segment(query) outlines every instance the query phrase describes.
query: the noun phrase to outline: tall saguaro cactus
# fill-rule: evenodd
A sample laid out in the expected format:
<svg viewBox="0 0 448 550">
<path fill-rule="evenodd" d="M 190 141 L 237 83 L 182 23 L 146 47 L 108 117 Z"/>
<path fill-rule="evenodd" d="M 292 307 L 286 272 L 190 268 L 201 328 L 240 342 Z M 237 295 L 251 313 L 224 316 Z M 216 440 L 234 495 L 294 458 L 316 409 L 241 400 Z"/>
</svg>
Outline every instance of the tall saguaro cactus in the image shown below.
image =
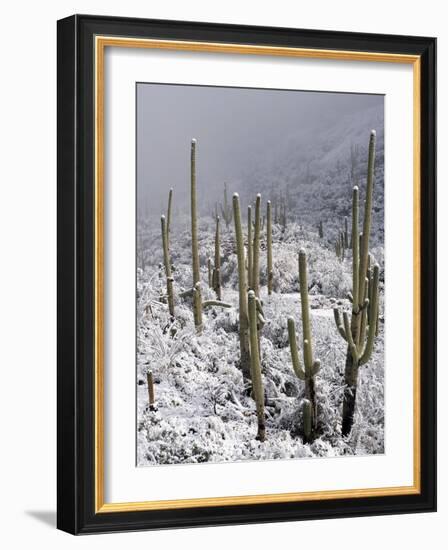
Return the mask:
<svg viewBox="0 0 448 550">
<path fill-rule="evenodd" d="M 347 249 L 349 248 L 349 242 L 348 223 L 348 219 L 346 215 L 344 218 L 344 248 Z"/>
<path fill-rule="evenodd" d="M 168 249 L 170 248 L 170 239 L 171 223 L 172 203 L 173 192 L 173 188 L 170 188 L 169 192 L 168 201 L 167 216 L 167 220 L 166 227 L 167 231 Z"/>
<path fill-rule="evenodd" d="M 221 206 L 221 213 L 226 225 L 227 230 L 228 229 L 230 224 L 232 221 L 232 207 L 228 201 L 227 184 L 228 183 L 224 183 L 224 202 Z"/>
<path fill-rule="evenodd" d="M 304 368 L 299 359 L 298 349 L 296 339 L 294 318 L 288 318 L 288 333 L 293 367 L 294 371 L 298 378 L 305 381 L 305 395 L 311 406 L 304 404 L 303 415 L 310 414 L 311 418 L 310 422 L 312 427 L 308 434 L 305 432 L 306 439 L 310 439 L 316 426 L 317 414 L 315 391 L 315 382 L 314 377 L 320 369 L 320 361 L 313 358 L 312 339 L 310 320 L 310 312 L 308 292 L 307 269 L 306 251 L 301 249 L 299 253 L 299 276 L 301 303 L 302 320 L 303 338 L 303 352 Z M 310 407 L 309 411 L 304 410 Z"/>
<path fill-rule="evenodd" d="M 321 219 L 319 223 L 318 230 L 319 237 L 321 240 L 324 236 L 323 223 Z"/>
<path fill-rule="evenodd" d="M 196 186 L 196 147 L 197 143 L 196 139 L 191 139 L 191 157 L 190 161 L 191 175 L 191 227 L 192 249 L 193 284 L 193 288 L 200 280 L 200 269 L 197 232 L 197 209 Z"/>
<path fill-rule="evenodd" d="M 257 438 L 262 442 L 266 439 L 265 431 L 264 396 L 264 391 L 261 370 L 259 351 L 258 329 L 257 326 L 258 322 L 257 299 L 254 291 L 250 290 L 248 295 L 249 328 L 250 334 L 250 356 L 251 374 L 253 386 L 253 394 L 255 399 L 258 423 L 258 429 Z"/>
<path fill-rule="evenodd" d="M 246 380 L 250 380 L 250 360 L 249 337 L 248 332 L 249 328 L 248 313 L 247 288 L 245 257 L 244 246 L 244 240 L 241 222 L 241 216 L 239 196 L 236 192 L 233 196 L 233 215 L 235 227 L 235 235 L 237 252 L 238 270 L 239 298 L 239 325 L 240 355 L 241 369 Z"/>
<path fill-rule="evenodd" d="M 202 320 L 202 312 L 203 306 L 202 299 L 201 282 L 197 282 L 193 289 L 193 306 L 194 320 L 196 329 L 199 334 L 202 332 L 203 325 Z"/>
<path fill-rule="evenodd" d="M 166 277 L 167 291 L 167 297 L 169 312 L 172 318 L 174 316 L 174 304 L 173 281 L 171 269 L 171 262 L 168 245 L 168 234 L 166 220 L 165 215 L 161 215 L 161 228 L 162 240 L 164 263 L 165 273 Z"/>
<path fill-rule="evenodd" d="M 267 233 L 266 237 L 267 245 L 267 281 L 268 295 L 272 295 L 273 277 L 273 268 L 272 245 L 272 214 L 271 201 L 267 201 L 267 211 L 266 215 L 267 223 Z"/>
<path fill-rule="evenodd" d="M 254 232 L 252 253 L 253 259 L 251 283 L 251 288 L 255 293 L 256 296 L 259 297 L 259 268 L 260 246 L 261 215 L 261 195 L 257 194 L 255 206 L 255 219 Z"/>
<path fill-rule="evenodd" d="M 248 288 L 252 288 L 253 263 L 253 254 L 252 231 L 252 209 L 251 205 L 248 206 L 247 223 L 247 256 L 248 284 Z"/>
<path fill-rule="evenodd" d="M 213 277 L 213 287 L 216 294 L 218 300 L 221 300 L 221 263 L 220 240 L 220 217 L 218 216 L 216 220 L 215 241 L 215 255 Z"/>
<path fill-rule="evenodd" d="M 362 239 L 359 234 L 359 191 L 357 186 L 353 187 L 352 206 L 352 292 L 350 298 L 352 302 L 351 320 L 347 312 L 343 312 L 342 319 L 338 309 L 334 308 L 334 317 L 338 331 L 347 343 L 347 352 L 345 368 L 345 382 L 342 418 L 342 435 L 348 435 L 353 427 L 358 375 L 359 368 L 370 360 L 373 349 L 377 326 L 379 295 L 379 266 L 375 263 L 373 270 L 369 270 L 369 244 L 373 196 L 376 133 L 373 129 L 370 136 L 368 163 L 366 196 L 365 200 Z"/>
</svg>

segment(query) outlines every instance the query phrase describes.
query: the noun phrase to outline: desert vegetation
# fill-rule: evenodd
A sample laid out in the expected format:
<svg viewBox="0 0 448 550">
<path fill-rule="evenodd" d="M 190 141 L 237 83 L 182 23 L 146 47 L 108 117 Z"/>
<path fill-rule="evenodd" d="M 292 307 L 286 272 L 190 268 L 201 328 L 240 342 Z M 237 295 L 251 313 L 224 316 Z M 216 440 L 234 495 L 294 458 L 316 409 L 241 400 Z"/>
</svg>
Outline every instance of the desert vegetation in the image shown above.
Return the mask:
<svg viewBox="0 0 448 550">
<path fill-rule="evenodd" d="M 260 192 L 244 193 L 245 205 L 240 190 L 229 182 L 223 184 L 221 201 L 201 214 L 198 207 L 198 195 L 207 191 L 198 187 L 197 168 L 200 161 L 200 144 L 193 138 L 190 145 L 189 188 L 189 212 L 175 213 L 176 195 L 171 188 L 167 193 L 167 207 L 158 229 L 147 219 L 138 238 L 137 309 L 138 465 L 383 453 L 384 447 L 383 347 L 384 341 L 382 219 L 375 219 L 375 213 L 382 210 L 382 188 L 378 194 L 375 185 L 376 133 L 372 130 L 363 163 L 362 145 L 351 145 L 348 160 L 348 185 L 337 198 L 338 208 L 320 209 L 325 216 L 302 215 L 287 187 L 279 190 L 272 185 L 261 185 Z M 303 173 L 304 182 L 312 183 L 313 177 L 309 163 Z"/>
</svg>

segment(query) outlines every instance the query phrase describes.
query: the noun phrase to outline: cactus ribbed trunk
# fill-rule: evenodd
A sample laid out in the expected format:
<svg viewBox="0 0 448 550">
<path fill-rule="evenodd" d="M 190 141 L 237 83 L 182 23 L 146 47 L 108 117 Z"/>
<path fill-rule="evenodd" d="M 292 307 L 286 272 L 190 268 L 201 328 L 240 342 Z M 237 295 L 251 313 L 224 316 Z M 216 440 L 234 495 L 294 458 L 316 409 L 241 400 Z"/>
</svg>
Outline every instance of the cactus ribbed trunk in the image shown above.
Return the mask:
<svg viewBox="0 0 448 550">
<path fill-rule="evenodd" d="M 213 288 L 213 274 L 212 263 L 210 258 L 208 258 L 207 261 L 208 279 L 208 284 L 210 288 Z"/>
<path fill-rule="evenodd" d="M 171 220 L 172 206 L 173 189 L 171 188 L 169 191 L 168 201 L 167 216 L 167 223 L 166 227 L 167 229 L 167 233 L 168 249 L 170 249 Z"/>
<path fill-rule="evenodd" d="M 171 269 L 171 262 L 169 253 L 168 242 L 168 238 L 167 229 L 165 215 L 161 215 L 161 226 L 162 240 L 164 263 L 166 279 L 167 287 L 167 299 L 169 312 L 172 318 L 174 315 L 174 304 L 173 281 Z"/>
<path fill-rule="evenodd" d="M 319 372 L 320 366 L 320 361 L 313 358 L 308 289 L 306 256 L 306 252 L 302 249 L 299 253 L 299 276 L 301 300 L 302 321 L 303 333 L 303 350 L 304 366 L 302 367 L 299 356 L 296 338 L 294 318 L 288 317 L 288 335 L 293 366 L 294 371 L 297 377 L 305 382 L 305 399 L 302 404 L 302 408 L 304 432 L 304 439 L 308 442 L 313 440 L 317 424 L 317 409 L 316 402 L 315 381 L 314 377 Z"/>
<path fill-rule="evenodd" d="M 238 194 L 233 195 L 233 215 L 235 227 L 235 232 L 238 266 L 239 303 L 239 328 L 240 350 L 240 359 L 243 376 L 247 380 L 251 380 L 250 369 L 250 361 L 249 338 L 248 330 L 249 329 L 247 291 L 246 272 L 244 245 L 244 240 L 241 222 L 241 216 L 239 198 Z"/>
<path fill-rule="evenodd" d="M 220 217 L 218 216 L 216 220 L 215 243 L 215 264 L 213 282 L 213 286 L 218 300 L 221 300 L 221 264 L 220 241 Z"/>
<path fill-rule="evenodd" d="M 307 265 L 306 252 L 300 249 L 299 256 L 299 276 L 301 303 L 302 321 L 304 349 L 305 379 L 305 393 L 307 398 L 311 404 L 313 423 L 313 429 L 317 417 L 315 393 L 315 389 L 314 376 L 312 376 L 312 370 L 314 362 L 312 352 L 312 342 L 310 314 L 307 273 Z"/>
<path fill-rule="evenodd" d="M 373 278 L 369 277 L 371 272 L 369 249 L 373 194 L 376 133 L 372 131 L 370 135 L 367 178 L 366 198 L 364 204 L 363 232 L 359 234 L 359 192 L 356 185 L 353 189 L 352 216 L 352 233 L 351 238 L 353 263 L 352 284 L 352 312 L 350 322 L 346 312 L 344 312 L 344 326 L 342 326 L 339 313 L 335 310 L 335 319 L 339 331 L 346 340 L 348 344 L 344 378 L 345 385 L 343 398 L 342 425 L 342 433 L 345 437 L 350 433 L 353 425 L 356 405 L 356 395 L 359 367 L 367 362 L 371 357 L 377 326 L 379 291 L 379 268 L 377 264 L 373 268 Z"/>
<path fill-rule="evenodd" d="M 254 291 L 249 291 L 248 296 L 249 325 L 250 335 L 250 343 L 251 373 L 253 385 L 253 393 L 255 398 L 258 423 L 258 430 L 257 437 L 262 443 L 266 437 L 265 432 L 264 396 L 264 391 L 262 378 L 259 351 L 259 347 L 257 321 L 257 312 L 256 297 Z"/>
<path fill-rule="evenodd" d="M 149 404 L 149 408 L 152 412 L 154 410 L 155 398 L 154 390 L 153 375 L 151 371 L 148 371 L 147 374 L 148 399 Z"/>
<path fill-rule="evenodd" d="M 228 202 L 227 183 L 224 183 L 224 203 L 221 207 L 221 213 L 226 225 L 226 228 L 229 229 L 229 226 L 232 220 L 232 208 Z"/>
<path fill-rule="evenodd" d="M 248 287 L 250 289 L 252 289 L 253 259 L 252 226 L 252 208 L 249 204 L 248 208 L 247 225 L 247 255 Z"/>
<path fill-rule="evenodd" d="M 202 307 L 203 309 L 202 300 L 201 284 L 202 283 L 198 282 L 193 289 L 193 300 L 194 320 L 196 329 L 199 335 L 202 333 L 203 324 L 202 323 Z"/>
<path fill-rule="evenodd" d="M 196 186 L 196 139 L 192 139 L 191 144 L 191 227 L 192 249 L 193 286 L 194 287 L 200 280 L 200 269 L 197 232 L 197 209 Z"/>
<path fill-rule="evenodd" d="M 259 193 L 256 198 L 255 211 L 255 221 L 252 253 L 253 257 L 252 286 L 252 288 L 255 293 L 256 297 L 259 297 L 259 268 L 260 246 L 260 235 L 261 213 L 261 196 Z"/>
<path fill-rule="evenodd" d="M 267 281 L 268 295 L 272 295 L 273 279 L 273 272 L 272 249 L 272 216 L 271 201 L 267 201 L 267 216 L 266 214 L 267 221 L 267 233 L 266 237 L 267 243 Z"/>
<path fill-rule="evenodd" d="M 349 247 L 348 220 L 347 216 L 345 216 L 344 219 L 344 245 L 345 249 L 348 249 Z"/>
</svg>

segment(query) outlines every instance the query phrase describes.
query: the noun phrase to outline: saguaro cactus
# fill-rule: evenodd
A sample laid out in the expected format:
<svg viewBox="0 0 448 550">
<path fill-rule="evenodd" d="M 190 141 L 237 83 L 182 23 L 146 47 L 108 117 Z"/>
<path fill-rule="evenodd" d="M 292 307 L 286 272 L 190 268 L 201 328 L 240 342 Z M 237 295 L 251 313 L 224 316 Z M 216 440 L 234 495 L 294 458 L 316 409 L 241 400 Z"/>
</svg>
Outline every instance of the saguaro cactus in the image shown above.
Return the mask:
<svg viewBox="0 0 448 550">
<path fill-rule="evenodd" d="M 147 373 L 147 380 L 148 396 L 149 410 L 153 411 L 156 409 L 155 406 L 155 396 L 154 389 L 153 374 L 150 370 Z"/>
<path fill-rule="evenodd" d="M 267 281 L 268 295 L 272 295 L 273 277 L 273 269 L 272 246 L 272 214 L 271 201 L 267 201 L 267 212 L 266 216 L 267 222 L 267 233 L 266 237 L 267 245 Z"/>
<path fill-rule="evenodd" d="M 197 282 L 193 289 L 193 309 L 195 326 L 198 333 L 202 333 L 202 310 L 203 306 L 202 301 L 201 282 Z"/>
<path fill-rule="evenodd" d="M 373 349 L 377 326 L 379 295 L 379 266 L 374 264 L 372 276 L 368 277 L 369 259 L 369 244 L 373 195 L 376 132 L 372 130 L 370 137 L 366 196 L 364 214 L 362 240 L 359 235 L 359 191 L 357 186 L 353 187 L 352 208 L 352 246 L 353 250 L 352 291 L 350 298 L 352 302 L 351 321 L 347 312 L 343 312 L 342 320 L 338 309 L 334 308 L 334 317 L 338 331 L 348 344 L 345 368 L 345 382 L 342 419 L 342 435 L 348 435 L 353 425 L 356 400 L 356 393 L 359 367 L 366 363 L 370 360 Z"/>
<path fill-rule="evenodd" d="M 340 233 L 340 244 L 341 256 L 341 260 L 342 262 L 345 258 L 345 240 L 344 233 L 342 230 Z"/>
<path fill-rule="evenodd" d="M 224 183 L 224 202 L 221 206 L 221 213 L 226 225 L 227 230 L 228 229 L 230 224 L 232 221 L 232 207 L 228 201 L 227 184 L 228 183 Z"/>
<path fill-rule="evenodd" d="M 347 249 L 349 248 L 349 240 L 348 223 L 348 219 L 346 215 L 344 218 L 344 248 Z"/>
<path fill-rule="evenodd" d="M 310 320 L 310 313 L 308 292 L 307 269 L 306 253 L 302 248 L 299 253 L 299 277 L 301 301 L 302 322 L 303 334 L 303 352 L 304 368 L 299 359 L 298 349 L 296 339 L 294 318 L 288 317 L 288 332 L 293 368 L 298 378 L 305 381 L 305 395 L 311 406 L 310 414 L 311 418 L 312 431 L 314 431 L 316 425 L 317 415 L 315 392 L 315 383 L 314 376 L 320 371 L 320 361 L 313 358 L 312 340 Z M 312 436 L 304 434 L 308 440 Z M 306 414 L 304 409 L 303 414 Z"/>
<path fill-rule="evenodd" d="M 170 188 L 169 193 L 168 199 L 167 218 L 167 225 L 166 223 L 167 232 L 168 250 L 170 247 L 170 240 L 171 220 L 172 206 L 173 188 Z"/>
<path fill-rule="evenodd" d="M 162 240 L 164 263 L 166 279 L 167 289 L 167 297 L 169 312 L 172 318 L 174 316 L 174 304 L 173 281 L 171 269 L 171 263 L 168 245 L 168 236 L 166 223 L 166 219 L 163 214 L 161 217 L 161 226 Z"/>
<path fill-rule="evenodd" d="M 280 223 L 283 227 L 283 232 L 286 228 L 287 224 L 287 207 L 285 198 L 282 195 L 280 210 Z"/>
<path fill-rule="evenodd" d="M 248 289 L 252 288 L 253 263 L 253 254 L 252 231 L 252 209 L 251 205 L 248 206 L 247 225 L 247 255 L 248 285 Z"/>
<path fill-rule="evenodd" d="M 215 241 L 215 255 L 213 277 L 213 287 L 216 294 L 218 300 L 221 300 L 221 264 L 220 241 L 220 217 L 218 216 L 216 220 Z"/>
<path fill-rule="evenodd" d="M 312 439 L 313 429 L 313 425 L 312 404 L 308 399 L 304 399 L 302 403 L 303 430 L 305 438 L 305 440 L 309 441 Z"/>
<path fill-rule="evenodd" d="M 255 219 L 254 232 L 252 253 L 253 259 L 251 283 L 251 287 L 254 291 L 256 296 L 259 297 L 259 267 L 260 245 L 261 202 L 261 195 L 257 194 L 255 206 Z"/>
<path fill-rule="evenodd" d="M 200 280 L 200 269 L 198 245 L 197 230 L 197 210 L 196 187 L 196 147 L 197 143 L 196 139 L 192 139 L 191 144 L 191 160 L 190 164 L 191 172 L 191 227 L 192 249 L 193 284 L 193 288 Z"/>
<path fill-rule="evenodd" d="M 207 262 L 208 280 L 208 284 L 210 288 L 213 288 L 213 275 L 212 262 L 210 257 L 208 257 Z"/>
<path fill-rule="evenodd" d="M 320 220 L 318 230 L 320 240 L 321 239 L 324 237 L 323 225 L 322 220 Z"/>
<path fill-rule="evenodd" d="M 249 330 L 246 274 L 244 243 L 243 233 L 242 229 L 239 197 L 236 192 L 233 196 L 233 215 L 235 227 L 235 235 L 237 252 L 238 268 L 239 300 L 239 328 L 240 350 L 240 359 L 242 372 L 246 380 L 250 379 L 250 355 L 248 330 Z"/>
<path fill-rule="evenodd" d="M 258 423 L 258 430 L 257 437 L 262 443 L 266 437 L 265 432 L 264 396 L 264 391 L 261 370 L 259 351 L 258 331 L 257 327 L 258 319 L 256 297 L 254 291 L 250 290 L 248 294 L 249 325 L 250 335 L 250 354 L 251 374 L 253 385 L 253 394 L 255 399 Z"/>
</svg>

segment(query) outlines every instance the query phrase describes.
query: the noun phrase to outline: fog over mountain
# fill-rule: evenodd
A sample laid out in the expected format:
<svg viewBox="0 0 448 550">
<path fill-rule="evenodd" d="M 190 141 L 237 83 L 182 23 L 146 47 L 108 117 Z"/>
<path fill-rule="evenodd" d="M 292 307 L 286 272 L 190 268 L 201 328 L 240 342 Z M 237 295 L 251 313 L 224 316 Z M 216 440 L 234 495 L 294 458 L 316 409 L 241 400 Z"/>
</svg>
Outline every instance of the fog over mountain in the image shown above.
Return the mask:
<svg viewBox="0 0 448 550">
<path fill-rule="evenodd" d="M 362 186 L 363 166 L 370 129 L 374 127 L 378 134 L 377 186 L 382 190 L 383 158 L 383 120 L 384 96 L 373 95 L 196 86 L 150 84 L 143 83 L 137 85 L 137 172 L 139 221 L 153 215 L 157 217 L 165 210 L 168 191 L 171 186 L 174 190 L 174 208 L 183 210 L 188 206 L 190 173 L 190 142 L 193 137 L 197 139 L 197 179 L 201 214 L 209 214 L 214 202 L 222 200 L 223 183 L 228 182 L 229 194 L 237 190 L 245 201 L 255 192 L 269 193 L 273 189 L 293 197 L 292 203 L 299 211 L 303 211 L 302 197 L 318 192 L 322 195 L 325 181 L 331 186 L 333 195 L 340 188 L 349 193 L 352 184 L 349 165 L 351 148 L 355 147 L 358 158 L 360 182 Z M 327 205 L 336 208 L 337 197 Z M 304 194 L 299 191 L 306 185 L 308 191 Z"/>
</svg>

